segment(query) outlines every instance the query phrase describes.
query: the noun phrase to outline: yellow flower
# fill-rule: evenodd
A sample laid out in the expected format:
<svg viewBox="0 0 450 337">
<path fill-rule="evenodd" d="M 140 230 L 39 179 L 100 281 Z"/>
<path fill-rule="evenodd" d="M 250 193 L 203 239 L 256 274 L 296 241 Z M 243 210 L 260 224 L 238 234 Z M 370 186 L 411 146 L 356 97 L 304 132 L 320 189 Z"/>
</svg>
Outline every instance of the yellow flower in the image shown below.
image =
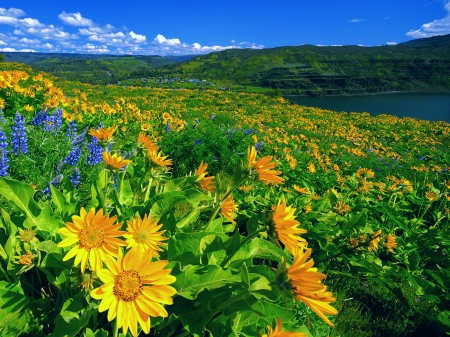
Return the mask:
<svg viewBox="0 0 450 337">
<path fill-rule="evenodd" d="M 311 194 L 311 193 L 307 187 L 304 187 L 302 188 L 295 184 L 294 183 L 293 187 L 298 193 L 303 194 L 307 194 L 307 195 Z"/>
<path fill-rule="evenodd" d="M 26 265 L 30 265 L 32 264 L 34 259 L 35 259 L 35 255 L 34 255 L 29 251 L 28 250 L 25 254 L 21 255 L 18 259 L 18 264 Z"/>
<path fill-rule="evenodd" d="M 152 152 L 157 151 L 158 149 L 158 145 L 153 141 L 151 137 L 142 132 L 140 132 L 138 136 L 138 147 L 141 147 L 146 148 L 149 153 Z"/>
<path fill-rule="evenodd" d="M 58 230 L 60 234 L 66 237 L 56 246 L 61 247 L 73 246 L 63 259 L 65 261 L 75 257 L 74 266 L 81 264 L 81 272 L 85 272 L 88 261 L 92 270 L 96 271 L 102 268 L 102 263 L 108 255 L 117 256 L 117 251 L 120 246 L 127 245 L 123 240 L 117 238 L 125 232 L 120 231 L 121 223 L 114 225 L 117 216 L 110 217 L 107 215 L 103 215 L 103 211 L 101 208 L 96 214 L 94 207 L 88 212 L 82 207 L 79 215 L 72 216 L 72 222 L 67 222 L 65 227 Z"/>
<path fill-rule="evenodd" d="M 271 325 L 268 325 L 269 334 L 264 334 L 260 337 L 306 337 L 308 336 L 304 333 L 300 332 L 282 332 L 282 319 L 278 318 L 275 328 L 274 330 Z"/>
<path fill-rule="evenodd" d="M 236 211 L 238 211 L 238 206 L 235 204 L 232 193 L 222 202 L 221 209 L 221 214 L 230 221 L 234 224 L 235 224 L 234 218 L 236 217 Z"/>
<path fill-rule="evenodd" d="M 150 126 L 148 123 L 145 123 L 141 125 L 141 129 L 142 131 L 146 131 L 150 130 L 151 127 Z"/>
<path fill-rule="evenodd" d="M 390 253 L 395 254 L 394 250 L 392 249 L 397 247 L 396 240 L 396 236 L 393 234 L 388 234 L 386 237 L 386 239 L 385 246 Z"/>
<path fill-rule="evenodd" d="M 438 199 L 438 194 L 436 192 L 432 191 L 428 191 L 425 193 L 425 197 L 430 201 L 434 201 Z"/>
<path fill-rule="evenodd" d="M 252 186 L 248 185 L 241 185 L 243 186 L 239 186 L 238 190 L 239 188 L 239 190 L 244 192 L 248 192 L 252 190 Z"/>
<path fill-rule="evenodd" d="M 29 112 L 33 111 L 33 107 L 28 104 L 25 104 L 24 106 L 24 110 L 27 112 Z"/>
<path fill-rule="evenodd" d="M 197 182 L 199 183 L 200 188 L 207 191 L 214 192 L 215 190 L 215 185 L 214 176 L 207 177 L 205 176 L 209 173 L 206 171 L 208 164 L 204 164 L 202 160 L 199 166 L 195 173 L 195 174 L 199 176 L 196 181 Z"/>
<path fill-rule="evenodd" d="M 308 172 L 311 173 L 316 173 L 317 171 L 314 164 L 313 163 L 309 163 L 308 166 Z"/>
<path fill-rule="evenodd" d="M 350 212 L 351 210 L 351 209 L 348 205 L 341 201 L 338 201 L 338 204 L 334 207 L 333 207 L 338 213 L 342 215 L 347 212 Z"/>
<path fill-rule="evenodd" d="M 369 252 L 373 252 L 377 250 L 378 250 L 379 243 L 381 240 L 381 235 L 382 231 L 380 230 L 379 230 L 372 234 L 371 240 L 368 245 L 367 248 Z"/>
<path fill-rule="evenodd" d="M 175 282 L 176 278 L 170 274 L 171 269 L 163 269 L 169 264 L 167 260 L 152 262 L 153 252 L 149 250 L 144 253 L 136 250 L 129 250 L 124 258 L 120 248 L 117 262 L 109 256 L 106 260 L 107 269 L 97 270 L 97 276 L 105 284 L 91 291 L 91 297 L 101 301 L 99 305 L 99 312 L 108 311 L 107 316 L 108 322 L 117 319 L 117 327 L 123 329 L 123 335 L 127 334 L 128 328 L 134 337 L 138 336 L 138 322 L 145 334 L 149 334 L 151 325 L 150 317 L 167 317 L 168 313 L 162 305 L 174 303 L 172 297 L 176 294 L 176 290 L 168 285 Z"/>
<path fill-rule="evenodd" d="M 147 218 L 147 214 L 144 214 L 143 220 L 138 213 L 137 217 L 133 218 L 132 221 L 127 220 L 128 225 L 127 230 L 128 233 L 123 235 L 123 236 L 128 244 L 127 248 L 135 249 L 139 250 L 143 252 L 149 249 L 153 251 L 155 256 L 159 256 L 158 251 L 162 251 L 161 246 L 167 246 L 167 243 L 161 242 L 168 239 L 162 235 L 166 231 L 158 231 L 162 226 L 162 224 L 158 225 L 158 220 L 153 221 L 152 217 Z"/>
<path fill-rule="evenodd" d="M 276 167 L 278 163 L 269 163 L 273 156 L 266 156 L 256 161 L 256 149 L 252 146 L 248 148 L 248 161 L 250 169 L 255 172 L 257 180 L 261 181 L 266 184 L 271 183 L 275 185 L 283 182 L 285 179 L 278 176 L 283 172 L 275 170 L 271 170 Z"/>
<path fill-rule="evenodd" d="M 0 108 L 3 109 L 5 108 L 6 103 L 4 99 L 0 98 Z"/>
<path fill-rule="evenodd" d="M 271 240 L 275 243 L 279 245 L 278 240 L 282 242 L 291 253 L 296 250 L 299 246 L 307 244 L 306 240 L 299 235 L 308 232 L 300 227 L 299 229 L 300 222 L 296 220 L 294 214 L 296 209 L 291 206 L 287 206 L 285 201 L 282 203 L 278 202 L 272 215 L 272 221 L 269 225 L 268 234 Z"/>
<path fill-rule="evenodd" d="M 123 156 L 118 156 L 117 154 L 111 155 L 111 153 L 109 152 L 104 151 L 102 154 L 103 159 L 108 167 L 114 170 L 120 170 L 126 166 L 131 163 L 131 160 L 127 160 L 122 157 Z"/>
<path fill-rule="evenodd" d="M 157 151 L 151 151 L 153 152 L 149 152 L 149 156 L 152 162 L 156 165 L 167 169 L 169 168 L 167 167 L 172 165 L 172 160 L 170 159 L 165 159 L 169 156 L 163 156 L 161 150 L 158 154 Z"/>
<path fill-rule="evenodd" d="M 314 265 L 313 259 L 307 260 L 310 256 L 312 251 L 310 247 L 305 251 L 297 248 L 293 253 L 294 260 L 291 266 L 286 270 L 285 262 L 280 264 L 277 270 L 277 275 L 278 279 L 277 284 L 281 285 L 280 289 L 288 296 L 301 301 L 311 308 L 316 314 L 330 326 L 334 326 L 325 314 L 335 315 L 339 312 L 329 304 L 335 300 L 331 292 L 327 291 L 327 287 L 320 282 L 327 276 L 318 272 Z"/>
<path fill-rule="evenodd" d="M 88 291 L 89 289 L 93 288 L 93 284 L 96 278 L 96 273 L 88 268 L 89 269 L 84 272 L 80 272 L 82 271 L 78 268 L 75 274 L 76 282 L 77 286 L 82 288 L 84 291 Z"/>
<path fill-rule="evenodd" d="M 361 168 L 357 170 L 356 175 L 358 178 L 365 179 L 373 178 L 375 174 L 371 169 L 363 168 Z"/>
<path fill-rule="evenodd" d="M 36 230 L 28 229 L 19 229 L 19 234 L 18 239 L 19 237 L 21 241 L 25 243 L 36 242 L 38 242 L 37 238 L 35 238 L 36 234 Z"/>
<path fill-rule="evenodd" d="M 100 141 L 109 141 L 111 140 L 114 133 L 117 129 L 117 126 L 112 126 L 114 127 L 109 127 L 105 129 L 101 128 L 97 129 L 98 130 L 92 129 L 89 130 L 89 135 L 90 135 L 96 138 Z"/>
</svg>

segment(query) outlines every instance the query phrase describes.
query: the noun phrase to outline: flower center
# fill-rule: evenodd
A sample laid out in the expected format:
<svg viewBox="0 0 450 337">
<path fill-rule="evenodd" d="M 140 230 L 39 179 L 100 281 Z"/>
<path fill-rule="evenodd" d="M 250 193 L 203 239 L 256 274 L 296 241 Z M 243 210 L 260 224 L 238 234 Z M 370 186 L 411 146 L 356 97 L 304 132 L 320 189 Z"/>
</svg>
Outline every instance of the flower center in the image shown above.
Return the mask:
<svg viewBox="0 0 450 337">
<path fill-rule="evenodd" d="M 147 230 L 142 228 L 140 228 L 134 232 L 133 237 L 137 243 L 143 244 L 148 242 L 149 240 L 149 234 Z"/>
<path fill-rule="evenodd" d="M 103 245 L 104 241 L 105 233 L 104 235 L 104 230 L 96 226 L 86 226 L 80 231 L 79 235 L 79 239 L 82 246 L 89 249 L 94 248 L 99 248 Z"/>
<path fill-rule="evenodd" d="M 135 299 L 140 295 L 143 288 L 142 282 L 138 272 L 134 270 L 130 270 L 128 271 L 124 271 L 115 276 L 114 281 L 113 294 L 121 300 L 127 302 L 133 301 Z"/>
</svg>

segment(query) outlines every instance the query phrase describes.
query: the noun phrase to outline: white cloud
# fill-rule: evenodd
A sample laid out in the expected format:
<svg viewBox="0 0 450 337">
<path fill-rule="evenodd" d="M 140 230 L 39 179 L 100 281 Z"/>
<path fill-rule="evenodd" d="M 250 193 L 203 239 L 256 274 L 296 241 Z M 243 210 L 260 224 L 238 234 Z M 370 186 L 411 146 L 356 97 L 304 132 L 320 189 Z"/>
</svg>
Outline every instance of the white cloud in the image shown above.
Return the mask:
<svg viewBox="0 0 450 337">
<path fill-rule="evenodd" d="M 397 45 L 397 42 L 386 42 L 386 45 L 390 46 L 395 45 Z"/>
<path fill-rule="evenodd" d="M 163 35 L 159 34 L 158 34 L 153 41 L 153 44 L 159 45 L 174 46 L 182 44 L 178 38 L 166 39 Z"/>
<path fill-rule="evenodd" d="M 364 19 L 362 18 L 360 19 L 353 19 L 348 22 L 352 23 L 356 23 L 364 21 Z"/>
<path fill-rule="evenodd" d="M 137 34 L 135 34 L 132 30 L 129 34 L 133 40 L 138 43 L 142 43 L 146 41 L 146 37 L 145 35 Z"/>
<path fill-rule="evenodd" d="M 6 45 L 6 42 L 0 40 L 0 45 Z"/>
<path fill-rule="evenodd" d="M 0 16 L 0 24 L 8 24 L 12 25 L 16 24 L 19 20 L 17 18 L 9 16 Z"/>
<path fill-rule="evenodd" d="M 23 38 L 19 40 L 19 42 L 27 44 L 38 44 L 41 42 L 37 39 L 33 39 Z"/>
<path fill-rule="evenodd" d="M 44 25 L 40 23 L 37 19 L 27 18 L 19 20 L 19 23 L 21 23 L 25 26 L 32 27 L 43 27 Z"/>
<path fill-rule="evenodd" d="M 92 20 L 85 18 L 82 17 L 81 13 L 77 12 L 78 13 L 66 13 L 64 12 L 58 15 L 58 16 L 60 20 L 69 25 L 76 26 L 85 26 L 89 27 L 93 25 L 93 24 Z"/>
<path fill-rule="evenodd" d="M 444 18 L 437 20 L 431 21 L 433 22 L 422 24 L 421 28 L 407 32 L 406 35 L 415 38 L 425 38 L 433 36 L 440 35 L 450 34 L 450 0 L 445 4 L 444 8 L 447 12 L 447 14 Z"/>
<path fill-rule="evenodd" d="M 0 52 L 37 52 L 36 50 L 30 49 L 20 49 L 18 50 L 14 48 L 6 47 L 8 48 L 0 48 Z"/>
<path fill-rule="evenodd" d="M 18 35 L 25 35 L 21 30 L 15 29 L 13 32 L 13 34 Z"/>
<path fill-rule="evenodd" d="M 25 14 L 25 12 L 23 10 L 15 8 L 5 9 L 7 8 L 0 8 L 0 15 L 4 16 L 17 17 L 24 16 Z"/>
</svg>

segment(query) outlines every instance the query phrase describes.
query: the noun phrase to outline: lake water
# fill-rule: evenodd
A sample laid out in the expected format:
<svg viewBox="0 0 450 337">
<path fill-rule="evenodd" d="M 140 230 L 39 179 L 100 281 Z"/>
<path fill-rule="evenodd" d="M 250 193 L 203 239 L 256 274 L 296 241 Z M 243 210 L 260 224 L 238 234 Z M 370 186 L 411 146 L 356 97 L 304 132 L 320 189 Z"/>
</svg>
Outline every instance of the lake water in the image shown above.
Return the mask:
<svg viewBox="0 0 450 337">
<path fill-rule="evenodd" d="M 357 96 L 330 96 L 320 97 L 298 96 L 287 96 L 285 98 L 292 102 L 300 105 L 317 107 L 319 108 L 337 111 L 356 112 L 367 112 L 372 115 L 385 114 L 394 115 L 400 117 L 409 117 L 433 121 L 444 121 L 450 123 L 450 94 L 442 93 L 388 93 L 384 94 Z"/>
</svg>

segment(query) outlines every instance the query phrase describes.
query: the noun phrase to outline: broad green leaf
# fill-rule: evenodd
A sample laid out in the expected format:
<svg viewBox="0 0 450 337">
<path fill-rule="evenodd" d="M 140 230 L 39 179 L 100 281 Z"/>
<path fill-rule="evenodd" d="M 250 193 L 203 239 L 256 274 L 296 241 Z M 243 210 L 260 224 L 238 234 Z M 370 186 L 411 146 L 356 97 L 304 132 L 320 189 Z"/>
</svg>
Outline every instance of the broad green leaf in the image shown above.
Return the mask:
<svg viewBox="0 0 450 337">
<path fill-rule="evenodd" d="M 52 201 L 53 203 L 56 207 L 57 212 L 63 216 L 65 219 L 66 215 L 70 215 L 74 213 L 75 211 L 75 204 L 67 202 L 67 201 L 63 194 L 51 184 L 50 183 L 50 187 L 52 195 Z"/>
<path fill-rule="evenodd" d="M 55 321 L 55 329 L 52 336 L 55 337 L 72 337 L 77 336 L 81 329 L 85 327 L 93 313 L 95 314 L 91 308 L 86 308 L 87 304 L 82 292 L 80 292 L 73 298 L 68 299 L 64 304 L 60 314 L 58 316 Z M 81 316 L 79 312 L 83 312 Z"/>
<path fill-rule="evenodd" d="M 0 281 L 0 336 L 14 336 L 13 332 L 15 332 L 17 336 L 20 331 L 24 330 L 28 321 L 21 319 L 24 309 L 28 304 L 28 300 L 20 286 L 16 284 L 11 284 L 5 281 Z"/>
<path fill-rule="evenodd" d="M 22 182 L 6 178 L 0 177 L 0 194 L 4 196 L 7 199 L 11 201 L 24 212 L 27 217 L 34 225 L 34 226 L 39 228 L 39 223 L 37 219 L 41 211 L 40 207 L 33 199 L 34 193 L 34 189 L 30 186 Z"/>
<path fill-rule="evenodd" d="M 274 261 L 281 262 L 282 258 L 289 262 L 291 261 L 291 258 L 287 255 L 278 247 L 272 243 L 266 240 L 258 238 L 251 239 L 251 241 L 240 248 L 230 261 L 230 265 L 237 261 L 245 260 L 249 259 L 256 258 L 266 259 Z"/>
<path fill-rule="evenodd" d="M 211 232 L 195 232 L 191 233 L 178 233 L 170 238 L 168 242 L 168 261 L 179 261 L 183 267 L 189 264 L 202 264 L 202 254 L 205 250 L 205 245 L 206 241 L 202 238 L 209 237 L 209 242 L 213 241 L 215 237 L 219 237 L 223 241 L 228 239 L 228 236 L 224 234 Z M 210 253 L 213 251 L 211 246 L 207 252 Z M 218 250 L 223 248 L 217 247 Z"/>
<path fill-rule="evenodd" d="M 118 193 L 118 199 L 120 204 L 128 207 L 133 204 L 134 200 L 134 194 L 131 187 L 130 182 L 128 179 L 124 179 L 124 180 L 120 186 L 120 190 Z"/>
<path fill-rule="evenodd" d="M 210 290 L 228 285 L 232 283 L 241 283 L 241 275 L 232 273 L 229 269 L 223 269 L 214 265 L 201 266 L 189 265 L 183 269 L 183 273 L 177 275 L 177 280 L 173 285 L 177 290 L 177 294 L 193 301 L 201 291 L 205 289 Z"/>
<path fill-rule="evenodd" d="M 189 225 L 195 222 L 198 218 L 200 214 L 200 211 L 196 209 L 194 209 L 189 213 L 178 221 L 176 225 L 180 229 Z"/>
</svg>

